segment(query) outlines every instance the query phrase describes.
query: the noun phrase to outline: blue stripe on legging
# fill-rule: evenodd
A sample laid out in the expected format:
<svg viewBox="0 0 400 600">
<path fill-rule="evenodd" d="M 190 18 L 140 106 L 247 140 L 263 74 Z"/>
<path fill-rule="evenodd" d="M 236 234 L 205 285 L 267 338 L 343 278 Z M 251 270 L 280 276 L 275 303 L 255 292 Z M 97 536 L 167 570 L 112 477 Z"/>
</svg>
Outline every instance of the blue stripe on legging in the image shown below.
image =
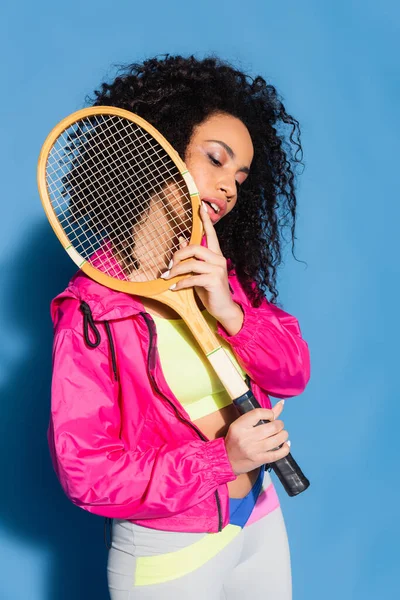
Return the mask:
<svg viewBox="0 0 400 600">
<path fill-rule="evenodd" d="M 249 518 L 256 503 L 257 499 L 262 487 L 265 465 L 263 465 L 260 470 L 258 477 L 249 493 L 243 498 L 229 498 L 230 516 L 229 524 L 237 525 L 243 528 Z"/>
</svg>

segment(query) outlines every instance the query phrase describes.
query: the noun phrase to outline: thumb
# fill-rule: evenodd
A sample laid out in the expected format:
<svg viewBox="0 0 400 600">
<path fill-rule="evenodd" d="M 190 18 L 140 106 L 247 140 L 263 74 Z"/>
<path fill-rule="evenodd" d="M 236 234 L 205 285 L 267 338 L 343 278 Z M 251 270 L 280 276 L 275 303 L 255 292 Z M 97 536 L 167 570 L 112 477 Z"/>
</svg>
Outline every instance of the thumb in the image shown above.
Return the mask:
<svg viewBox="0 0 400 600">
<path fill-rule="evenodd" d="M 283 410 L 285 400 L 282 400 L 278 402 L 272 408 L 273 414 L 274 412 L 275 419 L 280 415 Z"/>
</svg>

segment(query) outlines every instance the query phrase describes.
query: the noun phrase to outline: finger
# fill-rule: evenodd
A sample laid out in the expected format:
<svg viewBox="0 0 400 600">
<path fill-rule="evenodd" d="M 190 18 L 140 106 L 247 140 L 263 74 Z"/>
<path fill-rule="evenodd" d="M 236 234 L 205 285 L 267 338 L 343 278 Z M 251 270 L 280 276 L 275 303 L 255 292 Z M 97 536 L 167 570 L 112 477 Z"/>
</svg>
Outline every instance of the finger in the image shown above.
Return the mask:
<svg viewBox="0 0 400 600">
<path fill-rule="evenodd" d="M 252 433 L 253 439 L 259 441 L 269 437 L 274 436 L 281 432 L 284 428 L 284 422 L 280 420 L 276 420 L 268 423 L 265 423 L 253 428 Z"/>
<path fill-rule="evenodd" d="M 194 259 L 189 259 L 179 263 L 178 265 L 173 267 L 170 272 L 170 278 L 177 276 L 185 274 L 195 273 L 200 274 L 207 274 L 214 275 L 218 277 L 222 274 L 222 270 L 220 266 L 203 261 L 201 261 Z"/>
<path fill-rule="evenodd" d="M 200 211 L 200 215 L 202 220 L 207 242 L 207 247 L 214 252 L 222 254 L 221 251 L 217 235 L 214 227 L 209 215 L 208 210 L 209 210 L 205 202 L 202 201 Z"/>
<path fill-rule="evenodd" d="M 172 268 L 161 275 L 161 278 L 166 279 L 171 279 L 180 275 L 193 273 L 204 274 L 208 273 L 213 274 L 216 270 L 221 268 L 220 267 L 206 262 L 193 259 L 188 259 L 180 263 Z"/>
<path fill-rule="evenodd" d="M 259 447 L 260 451 L 268 451 L 275 450 L 281 447 L 285 443 L 288 441 L 289 435 L 287 431 L 283 430 L 278 433 L 278 434 L 270 436 L 259 441 Z"/>
<path fill-rule="evenodd" d="M 172 285 L 169 289 L 173 291 L 178 291 L 184 289 L 191 288 L 199 286 L 199 287 L 203 287 L 207 284 L 208 276 L 207 274 L 205 275 L 197 275 L 182 279 L 175 284 Z"/>
<path fill-rule="evenodd" d="M 262 455 L 269 464 L 277 461 L 287 456 L 290 452 L 290 448 L 287 442 L 285 442 L 280 449 L 266 450 L 265 452 L 261 453 Z"/>
<path fill-rule="evenodd" d="M 259 426 L 260 421 L 274 422 L 276 418 L 280 415 L 283 409 L 284 401 L 283 400 L 276 403 L 271 409 L 259 408 L 252 410 L 245 414 L 249 416 L 254 421 L 253 425 L 261 427 L 261 423 Z"/>
<path fill-rule="evenodd" d="M 193 257 L 206 262 L 217 265 L 226 267 L 226 259 L 220 254 L 214 252 L 208 248 L 198 245 L 187 245 L 186 247 L 176 251 L 172 257 L 171 266 L 175 266 L 182 261 Z"/>
</svg>

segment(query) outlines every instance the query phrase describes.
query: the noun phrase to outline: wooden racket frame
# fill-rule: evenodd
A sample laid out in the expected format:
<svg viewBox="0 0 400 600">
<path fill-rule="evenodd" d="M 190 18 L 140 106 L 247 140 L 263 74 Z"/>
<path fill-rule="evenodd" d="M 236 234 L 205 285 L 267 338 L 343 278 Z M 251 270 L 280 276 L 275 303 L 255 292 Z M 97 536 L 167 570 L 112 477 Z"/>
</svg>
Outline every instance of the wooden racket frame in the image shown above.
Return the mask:
<svg viewBox="0 0 400 600">
<path fill-rule="evenodd" d="M 151 124 L 132 112 L 114 107 L 106 106 L 98 106 L 79 110 L 71 114 L 59 122 L 48 135 L 43 145 L 39 156 L 37 178 L 41 201 L 48 220 L 63 247 L 77 266 L 91 278 L 103 285 L 115 290 L 130 294 L 154 299 L 167 305 L 178 313 L 186 323 L 232 399 L 240 397 L 249 390 L 241 375 L 210 328 L 197 305 L 192 288 L 174 291 L 169 290 L 169 287 L 188 275 L 165 280 L 161 278 L 148 282 L 132 282 L 122 281 L 107 275 L 95 268 L 74 249 L 68 237 L 65 233 L 53 209 L 48 189 L 46 174 L 47 159 L 54 144 L 63 132 L 78 121 L 96 115 L 111 115 L 124 118 L 141 127 L 157 140 L 177 167 L 187 186 L 191 198 L 193 219 L 190 244 L 200 244 L 203 233 L 203 227 L 199 212 L 201 204 L 199 193 L 185 164 L 171 145 Z"/>
</svg>

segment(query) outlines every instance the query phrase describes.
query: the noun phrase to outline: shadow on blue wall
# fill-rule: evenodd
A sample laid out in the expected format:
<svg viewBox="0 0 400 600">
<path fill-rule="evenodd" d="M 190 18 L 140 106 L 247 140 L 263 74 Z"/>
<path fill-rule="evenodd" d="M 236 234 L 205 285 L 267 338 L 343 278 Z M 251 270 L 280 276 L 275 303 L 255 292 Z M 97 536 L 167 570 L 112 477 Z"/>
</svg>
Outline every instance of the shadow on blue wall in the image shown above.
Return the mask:
<svg viewBox="0 0 400 600">
<path fill-rule="evenodd" d="M 49 567 L 50 581 L 43 586 L 47 593 L 43 600 L 108 600 L 106 573 L 107 552 L 103 539 L 103 519 L 89 514 L 73 505 L 65 496 L 53 470 L 48 449 L 46 433 L 49 417 L 50 399 L 52 326 L 49 315 L 50 299 L 63 290 L 76 269 L 45 221 L 27 239 L 19 255 L 14 256 L 14 271 L 8 288 L 7 313 L 11 329 L 26 336 L 26 354 L 9 371 L 5 385 L 1 390 L 1 418 L 3 434 L 0 439 L 0 451 L 3 458 L 2 489 L 0 496 L 1 516 L 4 528 L 27 544 L 48 551 L 53 560 Z"/>
</svg>

